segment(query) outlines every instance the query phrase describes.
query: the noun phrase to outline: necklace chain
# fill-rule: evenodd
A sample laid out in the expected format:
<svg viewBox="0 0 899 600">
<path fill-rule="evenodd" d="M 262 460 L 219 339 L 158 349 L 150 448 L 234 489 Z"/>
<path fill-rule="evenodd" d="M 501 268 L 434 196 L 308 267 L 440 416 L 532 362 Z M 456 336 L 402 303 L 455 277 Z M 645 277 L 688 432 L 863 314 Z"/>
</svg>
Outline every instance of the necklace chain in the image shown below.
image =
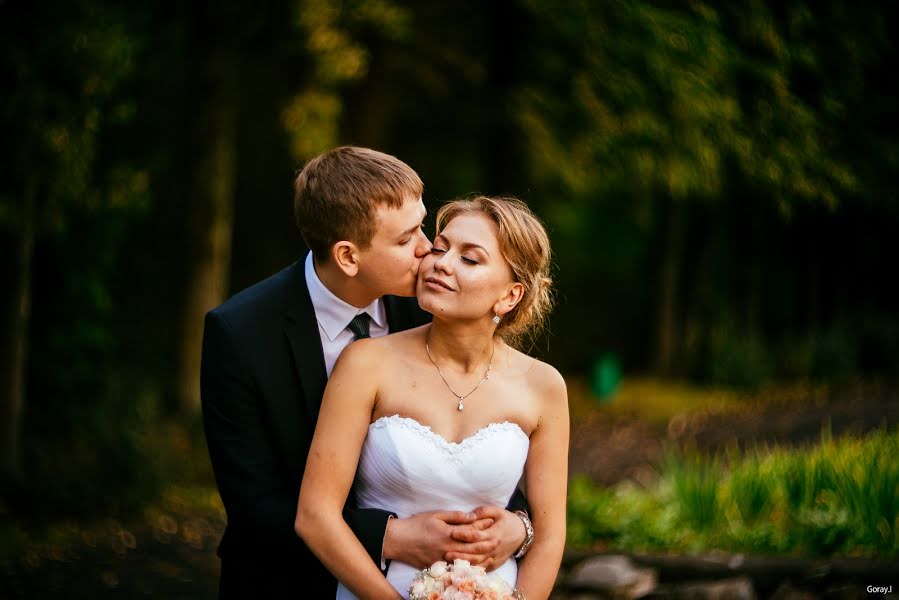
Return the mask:
<svg viewBox="0 0 899 600">
<path fill-rule="evenodd" d="M 479 381 L 469 392 L 463 395 L 458 394 L 450 385 L 432 356 L 429 349 L 429 341 L 430 329 L 429 327 L 426 337 L 425 343 L 427 355 L 430 361 L 435 367 L 444 383 L 449 390 L 458 400 L 457 410 L 461 412 L 464 409 L 463 400 L 475 392 L 484 381 L 488 379 L 492 366 L 492 362 L 495 352 L 495 343 L 493 346 L 490 359 L 483 377 Z"/>
</svg>

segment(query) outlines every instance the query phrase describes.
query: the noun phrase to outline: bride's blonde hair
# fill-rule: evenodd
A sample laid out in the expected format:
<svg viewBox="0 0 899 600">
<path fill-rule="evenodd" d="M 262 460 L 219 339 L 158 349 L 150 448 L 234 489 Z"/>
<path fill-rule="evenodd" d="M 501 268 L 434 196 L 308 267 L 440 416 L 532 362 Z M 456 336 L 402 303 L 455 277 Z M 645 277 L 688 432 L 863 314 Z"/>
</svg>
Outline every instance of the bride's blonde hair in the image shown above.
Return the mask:
<svg viewBox="0 0 899 600">
<path fill-rule="evenodd" d="M 495 332 L 510 345 L 521 348 L 527 340 L 534 341 L 543 329 L 554 304 L 551 275 L 551 251 L 549 238 L 542 223 L 522 201 L 512 197 L 494 197 L 481 195 L 450 201 L 439 209 L 436 218 L 437 235 L 454 218 L 462 214 L 478 213 L 486 216 L 496 224 L 499 244 L 503 257 L 511 267 L 514 280 L 524 286 L 524 294 L 518 304 L 502 318 Z"/>
</svg>

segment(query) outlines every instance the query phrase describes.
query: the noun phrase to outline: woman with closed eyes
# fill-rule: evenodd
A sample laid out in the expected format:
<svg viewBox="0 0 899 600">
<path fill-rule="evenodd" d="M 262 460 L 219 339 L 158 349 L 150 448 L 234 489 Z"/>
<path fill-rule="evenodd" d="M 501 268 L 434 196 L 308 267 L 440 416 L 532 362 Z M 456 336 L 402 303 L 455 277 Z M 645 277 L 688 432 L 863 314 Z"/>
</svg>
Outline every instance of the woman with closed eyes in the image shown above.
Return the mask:
<svg viewBox="0 0 899 600">
<path fill-rule="evenodd" d="M 482 506 L 504 506 L 521 480 L 529 503 L 533 534 L 520 560 L 511 557 L 498 564 L 483 564 L 530 600 L 549 597 L 564 549 L 569 425 L 566 385 L 556 369 L 518 350 L 515 346 L 542 326 L 551 307 L 550 252 L 549 239 L 540 221 L 518 199 L 482 197 L 451 202 L 440 209 L 432 251 L 421 262 L 417 285 L 418 304 L 434 317 L 429 325 L 375 339 L 358 340 L 341 355 L 328 382 L 301 489 L 296 523 L 299 535 L 340 582 L 337 598 L 405 598 L 417 566 L 392 561 L 383 576 L 342 518 L 342 510 L 352 488 L 358 508 L 390 507 L 400 517 L 438 509 L 471 512 L 489 521 L 491 514 L 477 514 Z"/>
</svg>

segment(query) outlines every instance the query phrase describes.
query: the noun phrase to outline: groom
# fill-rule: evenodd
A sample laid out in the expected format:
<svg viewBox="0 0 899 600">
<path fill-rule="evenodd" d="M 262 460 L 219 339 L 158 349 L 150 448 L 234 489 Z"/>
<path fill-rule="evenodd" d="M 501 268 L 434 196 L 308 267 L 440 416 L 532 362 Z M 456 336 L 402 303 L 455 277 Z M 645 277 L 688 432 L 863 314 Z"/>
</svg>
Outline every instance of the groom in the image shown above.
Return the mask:
<svg viewBox="0 0 899 600">
<path fill-rule="evenodd" d="M 419 309 L 413 296 L 419 263 L 432 247 L 421 229 L 426 210 L 421 199 L 423 184 L 415 171 L 395 157 L 368 149 L 348 146 L 334 149 L 311 160 L 295 180 L 295 215 L 302 237 L 311 250 L 304 259 L 241 292 L 206 315 L 201 370 L 201 394 L 204 426 L 213 469 L 229 521 L 217 553 L 222 558 L 219 598 L 334 598 L 336 581 L 294 532 L 294 523 L 301 480 L 325 385 L 339 353 L 356 338 L 389 334 L 423 324 L 431 318 Z M 481 507 L 471 515 L 455 512 L 433 512 L 402 519 L 387 511 L 353 509 L 351 497 L 343 516 L 382 571 L 391 559 L 423 567 L 437 560 L 463 558 L 475 563 L 492 557 L 494 565 L 525 549 L 526 527 L 521 517 L 499 507 Z M 509 508 L 525 508 L 524 498 L 517 492 Z"/>
</svg>

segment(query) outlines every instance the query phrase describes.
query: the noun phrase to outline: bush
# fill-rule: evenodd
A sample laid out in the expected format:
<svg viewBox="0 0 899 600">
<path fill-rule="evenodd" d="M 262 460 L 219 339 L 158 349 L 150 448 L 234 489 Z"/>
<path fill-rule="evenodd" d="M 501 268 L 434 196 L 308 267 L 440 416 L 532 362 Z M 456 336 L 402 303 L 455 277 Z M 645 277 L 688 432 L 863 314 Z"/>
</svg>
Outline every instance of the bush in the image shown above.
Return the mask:
<svg viewBox="0 0 899 600">
<path fill-rule="evenodd" d="M 676 504 L 684 521 L 697 531 L 710 530 L 719 520 L 719 484 L 722 468 L 717 456 L 708 457 L 696 452 L 682 455 L 669 454 L 666 466 L 666 474 L 671 483 Z"/>
<path fill-rule="evenodd" d="M 842 554 L 899 557 L 899 463 L 892 459 L 899 454 L 899 431 L 889 432 L 880 430 L 862 439 L 849 437 L 834 441 L 826 430 L 818 447 L 799 449 L 752 449 L 741 455 L 735 451 L 730 454 L 726 471 L 719 457 L 673 452 L 666 457 L 664 474 L 656 486 L 643 490 L 630 486 L 609 490 L 597 489 L 584 479 L 573 482 L 569 503 L 570 544 L 592 545 L 602 540 L 624 550 L 709 551 L 799 553 L 807 555 Z"/>
<path fill-rule="evenodd" d="M 712 335 L 705 371 L 710 383 L 749 389 L 757 389 L 770 380 L 774 371 L 771 358 L 761 340 L 741 335 L 730 327 L 723 327 Z"/>
</svg>

